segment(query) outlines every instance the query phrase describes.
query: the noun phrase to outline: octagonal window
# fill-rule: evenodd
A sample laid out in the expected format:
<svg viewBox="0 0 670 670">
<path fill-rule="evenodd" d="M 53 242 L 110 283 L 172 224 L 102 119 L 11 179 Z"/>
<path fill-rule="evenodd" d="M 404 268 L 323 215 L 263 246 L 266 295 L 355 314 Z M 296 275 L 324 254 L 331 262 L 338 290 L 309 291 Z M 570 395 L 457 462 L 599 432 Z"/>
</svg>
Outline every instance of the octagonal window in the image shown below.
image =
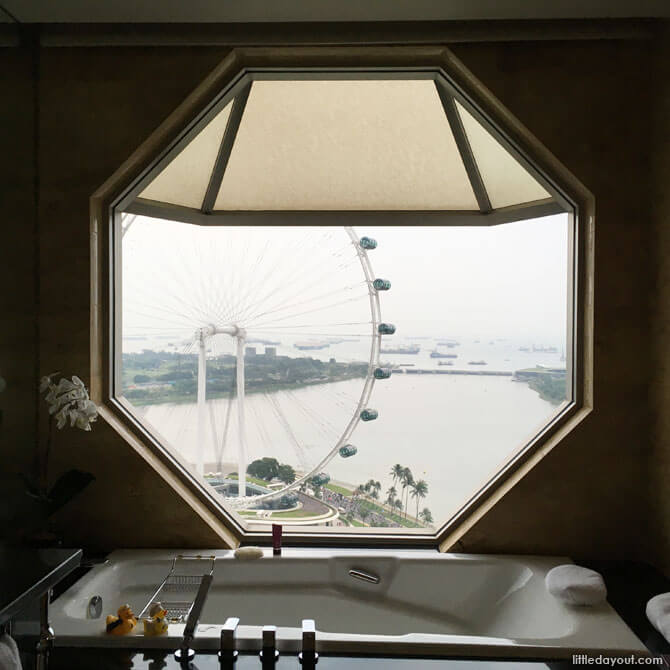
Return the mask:
<svg viewBox="0 0 670 670">
<path fill-rule="evenodd" d="M 113 398 L 166 456 L 244 532 L 268 532 L 271 524 L 339 533 L 434 535 L 542 438 L 542 434 L 574 405 L 574 259 L 576 219 L 572 203 L 439 72 L 378 74 L 357 71 L 341 74 L 281 72 L 248 73 L 214 97 L 207 108 L 120 199 L 114 211 Z"/>
</svg>

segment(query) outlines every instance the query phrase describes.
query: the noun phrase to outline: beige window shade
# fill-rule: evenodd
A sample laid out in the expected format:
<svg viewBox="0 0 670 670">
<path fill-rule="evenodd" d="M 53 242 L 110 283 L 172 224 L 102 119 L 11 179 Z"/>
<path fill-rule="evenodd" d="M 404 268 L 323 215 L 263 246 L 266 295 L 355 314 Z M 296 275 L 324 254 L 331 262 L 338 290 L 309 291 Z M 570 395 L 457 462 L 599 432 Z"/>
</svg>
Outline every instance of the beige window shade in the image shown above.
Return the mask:
<svg viewBox="0 0 670 670">
<path fill-rule="evenodd" d="M 229 103 L 167 166 L 144 190 L 139 197 L 166 203 L 200 209 L 211 175 L 233 103 Z"/>
<path fill-rule="evenodd" d="M 404 210 L 477 211 L 478 204 L 433 80 L 293 80 L 254 81 L 214 205 L 214 211 L 248 210 L 255 211 Z M 196 209 L 201 209 L 232 107 L 230 102 L 163 170 L 138 197 Z M 493 210 L 549 198 L 550 194 L 459 102 L 455 103 Z"/>
<path fill-rule="evenodd" d="M 456 105 L 472 150 L 473 154 L 493 209 L 549 198 L 551 196 L 484 127 L 456 101 Z"/>
<path fill-rule="evenodd" d="M 440 101 L 432 81 L 387 80 L 383 81 L 256 81 L 253 85 L 214 209 L 226 210 L 477 210 L 477 203 Z"/>
</svg>

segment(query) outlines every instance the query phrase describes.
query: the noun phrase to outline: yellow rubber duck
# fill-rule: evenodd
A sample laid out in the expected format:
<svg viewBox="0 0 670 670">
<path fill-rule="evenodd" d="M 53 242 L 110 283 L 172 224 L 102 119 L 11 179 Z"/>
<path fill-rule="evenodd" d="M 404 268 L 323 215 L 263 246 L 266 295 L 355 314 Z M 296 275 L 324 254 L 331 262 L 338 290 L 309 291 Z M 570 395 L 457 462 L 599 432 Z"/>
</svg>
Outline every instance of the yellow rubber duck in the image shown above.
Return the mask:
<svg viewBox="0 0 670 670">
<path fill-rule="evenodd" d="M 162 606 L 160 602 L 154 602 L 149 609 L 149 618 L 143 619 L 144 635 L 147 636 L 158 636 L 166 633 L 169 625 L 167 619 L 166 619 L 168 611 Z"/>
<path fill-rule="evenodd" d="M 108 615 L 106 619 L 106 633 L 114 635 L 125 635 L 133 631 L 137 623 L 137 619 L 129 605 L 125 604 L 118 609 L 117 616 L 112 615 Z"/>
</svg>

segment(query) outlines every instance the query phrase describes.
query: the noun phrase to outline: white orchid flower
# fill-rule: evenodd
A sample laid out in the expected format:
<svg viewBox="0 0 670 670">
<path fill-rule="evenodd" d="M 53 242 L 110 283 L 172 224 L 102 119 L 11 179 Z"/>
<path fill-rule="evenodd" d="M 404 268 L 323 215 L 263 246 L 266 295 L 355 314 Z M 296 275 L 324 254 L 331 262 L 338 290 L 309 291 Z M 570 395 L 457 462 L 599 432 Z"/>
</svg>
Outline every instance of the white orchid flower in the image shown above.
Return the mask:
<svg viewBox="0 0 670 670">
<path fill-rule="evenodd" d="M 98 413 L 96 405 L 90 399 L 83 381 L 78 376 L 73 376 L 71 381 L 62 377 L 57 384 L 53 384 L 53 378 L 57 373 L 53 374 L 43 377 L 40 382 L 40 392 L 49 391 L 44 398 L 49 405 L 48 412 L 55 418 L 57 428 L 62 429 L 69 421 L 71 427 L 76 427 L 86 431 L 91 431 L 91 423 L 97 419 Z"/>
<path fill-rule="evenodd" d="M 91 427 L 90 422 L 87 417 L 81 415 L 76 418 L 75 425 L 76 427 L 85 431 L 91 431 Z"/>
<path fill-rule="evenodd" d="M 49 387 L 51 383 L 51 378 L 55 372 L 51 375 L 43 376 L 40 380 L 39 388 L 39 392 L 42 393 L 46 391 Z"/>
<path fill-rule="evenodd" d="M 67 410 L 64 408 L 54 415 L 57 423 L 57 427 L 60 431 L 67 423 Z"/>
</svg>

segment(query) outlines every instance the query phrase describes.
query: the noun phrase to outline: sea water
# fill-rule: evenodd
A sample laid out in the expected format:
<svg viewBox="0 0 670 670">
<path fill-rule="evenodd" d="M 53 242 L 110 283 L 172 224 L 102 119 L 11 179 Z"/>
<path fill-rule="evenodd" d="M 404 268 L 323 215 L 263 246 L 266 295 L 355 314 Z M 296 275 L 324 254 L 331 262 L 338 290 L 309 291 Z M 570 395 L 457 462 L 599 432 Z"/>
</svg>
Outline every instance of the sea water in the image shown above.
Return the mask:
<svg viewBox="0 0 670 670">
<path fill-rule="evenodd" d="M 390 379 L 376 382 L 369 405 L 379 411 L 378 420 L 359 423 L 349 441 L 359 448 L 356 456 L 344 460 L 338 455 L 322 468 L 334 480 L 354 487 L 371 479 L 382 482 L 382 498 L 393 482 L 389 471 L 396 462 L 411 469 L 415 479 L 425 479 L 429 491 L 419 508 L 428 507 L 438 522 L 450 516 L 535 435 L 558 411 L 558 406 L 544 400 L 524 382 L 513 382 L 511 377 L 395 373 Z M 362 378 L 269 393 L 251 393 L 246 396 L 246 438 L 248 462 L 269 455 L 302 471 L 317 465 L 333 448 L 355 411 L 362 387 Z M 513 370 L 538 364 L 561 367 L 560 354 L 519 351 L 519 343 L 486 340 L 441 350 L 459 354 L 453 365 L 440 369 Z M 206 469 L 223 468 L 226 472 L 236 471 L 238 436 L 235 400 L 223 398 L 207 401 L 204 460 Z M 165 403 L 137 409 L 186 462 L 195 463 L 198 442 L 197 409 L 194 403 Z M 438 368 L 439 360 L 428 357 L 436 343 L 416 341 L 423 348 L 419 355 L 387 355 L 395 363 L 405 361 L 423 369 Z M 359 350 L 355 343 L 343 343 L 325 350 L 299 352 L 287 344 L 285 351 L 290 355 L 346 360 L 345 349 Z M 467 366 L 470 360 L 487 360 L 487 366 Z M 410 501 L 410 510 L 415 511 L 415 501 Z"/>
</svg>

